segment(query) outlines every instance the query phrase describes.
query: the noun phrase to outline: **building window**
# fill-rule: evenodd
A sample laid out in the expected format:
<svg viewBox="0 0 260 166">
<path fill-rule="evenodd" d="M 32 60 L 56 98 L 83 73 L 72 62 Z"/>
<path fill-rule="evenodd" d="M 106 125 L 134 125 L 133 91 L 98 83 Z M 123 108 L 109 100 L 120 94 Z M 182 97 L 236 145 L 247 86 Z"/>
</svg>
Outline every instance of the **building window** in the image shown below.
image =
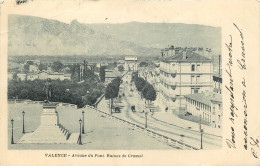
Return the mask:
<svg viewBox="0 0 260 166">
<path fill-rule="evenodd" d="M 195 71 L 195 64 L 192 64 L 191 67 L 191 71 Z"/>
<path fill-rule="evenodd" d="M 197 64 L 197 71 L 199 71 L 200 65 L 201 64 Z"/>
<path fill-rule="evenodd" d="M 198 89 L 194 89 L 194 94 L 197 93 L 198 93 Z"/>
<path fill-rule="evenodd" d="M 200 76 L 196 76 L 196 83 L 199 83 L 200 81 Z"/>
</svg>

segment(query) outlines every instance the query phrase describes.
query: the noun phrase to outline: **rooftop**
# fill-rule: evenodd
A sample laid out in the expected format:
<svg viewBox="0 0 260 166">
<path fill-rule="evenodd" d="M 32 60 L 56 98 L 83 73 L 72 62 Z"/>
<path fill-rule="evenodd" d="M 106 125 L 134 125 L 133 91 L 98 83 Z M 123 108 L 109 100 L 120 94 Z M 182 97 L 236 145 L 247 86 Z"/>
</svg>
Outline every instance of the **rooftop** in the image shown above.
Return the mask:
<svg viewBox="0 0 260 166">
<path fill-rule="evenodd" d="M 190 98 L 191 99 L 199 102 L 209 106 L 211 105 L 212 101 L 221 102 L 222 104 L 222 98 L 221 94 L 220 94 L 213 92 L 203 92 L 201 93 L 197 93 L 193 94 L 185 95 L 186 98 Z"/>
<path fill-rule="evenodd" d="M 113 78 L 120 77 L 124 74 L 123 73 L 115 70 L 112 72 L 112 71 L 110 72 L 106 72 L 105 77 L 108 78 Z"/>
<path fill-rule="evenodd" d="M 137 57 L 132 57 L 128 56 L 130 57 L 125 57 L 125 60 L 131 60 L 129 61 L 136 60 L 137 60 Z"/>
<path fill-rule="evenodd" d="M 208 58 L 203 56 L 191 51 L 187 51 L 186 53 L 185 51 L 183 52 L 178 54 L 170 57 L 165 58 L 164 61 L 170 61 L 185 62 L 203 61 L 211 62 L 212 60 Z"/>
</svg>

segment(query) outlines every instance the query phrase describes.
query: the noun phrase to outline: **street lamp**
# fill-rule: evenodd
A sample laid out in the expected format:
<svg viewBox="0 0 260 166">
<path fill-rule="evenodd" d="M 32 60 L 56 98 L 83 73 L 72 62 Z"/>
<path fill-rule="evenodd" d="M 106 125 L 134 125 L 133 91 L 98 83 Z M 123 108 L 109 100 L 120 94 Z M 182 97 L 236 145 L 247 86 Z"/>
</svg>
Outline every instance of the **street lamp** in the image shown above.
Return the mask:
<svg viewBox="0 0 260 166">
<path fill-rule="evenodd" d="M 23 118 L 23 132 L 21 133 L 25 134 L 25 129 L 24 118 L 25 112 L 24 111 L 22 112 Z"/>
<path fill-rule="evenodd" d="M 203 145 L 202 141 L 203 133 L 204 132 L 201 126 L 201 114 L 200 117 L 200 127 L 201 141 L 201 149 L 203 149 Z"/>
<path fill-rule="evenodd" d="M 81 136 L 81 126 L 82 120 L 80 118 L 79 122 L 80 126 L 80 130 L 79 141 L 79 145 L 82 145 Z"/>
<path fill-rule="evenodd" d="M 82 134 L 85 134 L 84 129 L 84 113 L 85 113 L 83 109 L 82 114 L 83 119 L 82 117 L 83 120 L 82 123 L 83 123 L 82 128 Z"/>
<path fill-rule="evenodd" d="M 59 116 L 57 110 L 55 110 L 55 111 L 57 118 L 57 126 L 59 126 Z"/>
<path fill-rule="evenodd" d="M 147 120 L 148 112 L 145 112 L 146 121 L 145 124 L 145 128 L 147 128 Z"/>
<path fill-rule="evenodd" d="M 12 131 L 11 140 L 11 144 L 14 144 L 13 135 L 13 124 L 14 120 L 12 118 L 11 122 L 12 126 Z"/>
<path fill-rule="evenodd" d="M 203 131 L 204 133 L 203 129 L 200 130 L 201 136 L 201 149 L 203 149 L 202 141 Z"/>
</svg>

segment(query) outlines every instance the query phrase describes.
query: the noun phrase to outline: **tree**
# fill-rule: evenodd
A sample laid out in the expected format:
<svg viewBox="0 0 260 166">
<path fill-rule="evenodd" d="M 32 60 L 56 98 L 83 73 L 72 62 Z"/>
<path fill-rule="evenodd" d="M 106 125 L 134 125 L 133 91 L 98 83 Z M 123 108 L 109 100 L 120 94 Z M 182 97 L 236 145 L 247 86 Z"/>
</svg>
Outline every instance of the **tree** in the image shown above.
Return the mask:
<svg viewBox="0 0 260 166">
<path fill-rule="evenodd" d="M 137 77 L 134 81 L 137 89 L 140 93 L 142 91 L 146 83 L 146 82 L 143 78 L 139 77 Z"/>
<path fill-rule="evenodd" d="M 101 82 L 105 82 L 105 72 L 106 66 L 101 66 L 100 69 L 100 78 Z"/>
<path fill-rule="evenodd" d="M 114 61 L 114 68 L 117 67 L 117 63 L 118 62 Z"/>
<path fill-rule="evenodd" d="M 29 67 L 30 65 L 29 64 L 25 64 L 24 66 L 24 70 L 25 72 L 29 71 Z"/>
<path fill-rule="evenodd" d="M 28 90 L 26 89 L 22 89 L 20 93 L 19 98 L 24 99 L 28 99 Z"/>
<path fill-rule="evenodd" d="M 112 82 L 108 84 L 105 90 L 105 98 L 110 100 L 110 108 L 112 114 L 113 103 L 113 99 L 117 97 L 118 97 L 119 89 L 121 83 L 121 79 L 122 78 L 118 77 L 113 80 L 112 81 Z"/>
<path fill-rule="evenodd" d="M 17 80 L 18 79 L 17 72 L 13 74 L 13 80 Z"/>
<path fill-rule="evenodd" d="M 124 66 L 123 65 L 119 65 L 118 67 L 118 71 L 121 71 L 119 72 L 124 71 Z"/>
<path fill-rule="evenodd" d="M 148 63 L 146 62 L 141 62 L 139 65 L 139 67 L 147 67 L 148 65 Z"/>
<path fill-rule="evenodd" d="M 63 67 L 63 65 L 60 61 L 57 61 L 53 62 L 53 63 L 51 67 L 54 72 L 60 72 Z"/>
<path fill-rule="evenodd" d="M 143 89 L 142 93 L 145 99 L 151 101 L 155 101 L 156 100 L 156 96 L 157 96 L 156 92 L 154 88 L 151 84 L 147 83 L 146 83 L 145 87 Z"/>
<path fill-rule="evenodd" d="M 41 63 L 40 64 L 38 67 L 38 68 L 40 71 L 45 70 L 47 70 L 47 66 Z"/>
</svg>

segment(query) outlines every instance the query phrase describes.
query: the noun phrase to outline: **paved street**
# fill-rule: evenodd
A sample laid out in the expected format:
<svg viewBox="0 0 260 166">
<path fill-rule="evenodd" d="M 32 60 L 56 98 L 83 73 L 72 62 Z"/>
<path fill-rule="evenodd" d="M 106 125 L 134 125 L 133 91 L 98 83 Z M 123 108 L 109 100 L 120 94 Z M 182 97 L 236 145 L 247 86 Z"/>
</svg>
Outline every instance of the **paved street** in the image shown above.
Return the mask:
<svg viewBox="0 0 260 166">
<path fill-rule="evenodd" d="M 195 147 L 200 148 L 201 137 L 200 133 L 194 130 L 191 130 L 178 126 L 178 124 L 170 123 L 157 118 L 161 116 L 154 116 L 157 114 L 166 114 L 159 112 L 154 114 L 149 112 L 148 117 L 148 128 L 154 131 L 167 136 Z M 122 93 L 126 94 L 123 98 L 122 105 L 124 106 L 121 113 L 114 113 L 113 115 L 134 123 L 145 127 L 145 114 L 141 111 L 145 110 L 145 101 L 140 98 L 139 94 L 135 91 L 134 84 L 131 88 L 129 80 L 127 84 L 125 79 L 124 82 L 121 86 Z M 222 138 L 219 136 L 208 134 L 203 134 L 203 148 L 208 149 L 214 149 L 221 148 Z M 109 113 L 108 100 L 103 99 L 98 106 L 99 109 Z M 132 112 L 130 108 L 134 104 L 136 108 L 136 112 Z M 195 129 L 196 127 L 199 128 L 198 123 L 197 126 L 191 126 Z M 132 93 L 130 90 L 130 88 L 134 90 Z M 168 114 L 165 116 L 174 116 Z"/>
</svg>

